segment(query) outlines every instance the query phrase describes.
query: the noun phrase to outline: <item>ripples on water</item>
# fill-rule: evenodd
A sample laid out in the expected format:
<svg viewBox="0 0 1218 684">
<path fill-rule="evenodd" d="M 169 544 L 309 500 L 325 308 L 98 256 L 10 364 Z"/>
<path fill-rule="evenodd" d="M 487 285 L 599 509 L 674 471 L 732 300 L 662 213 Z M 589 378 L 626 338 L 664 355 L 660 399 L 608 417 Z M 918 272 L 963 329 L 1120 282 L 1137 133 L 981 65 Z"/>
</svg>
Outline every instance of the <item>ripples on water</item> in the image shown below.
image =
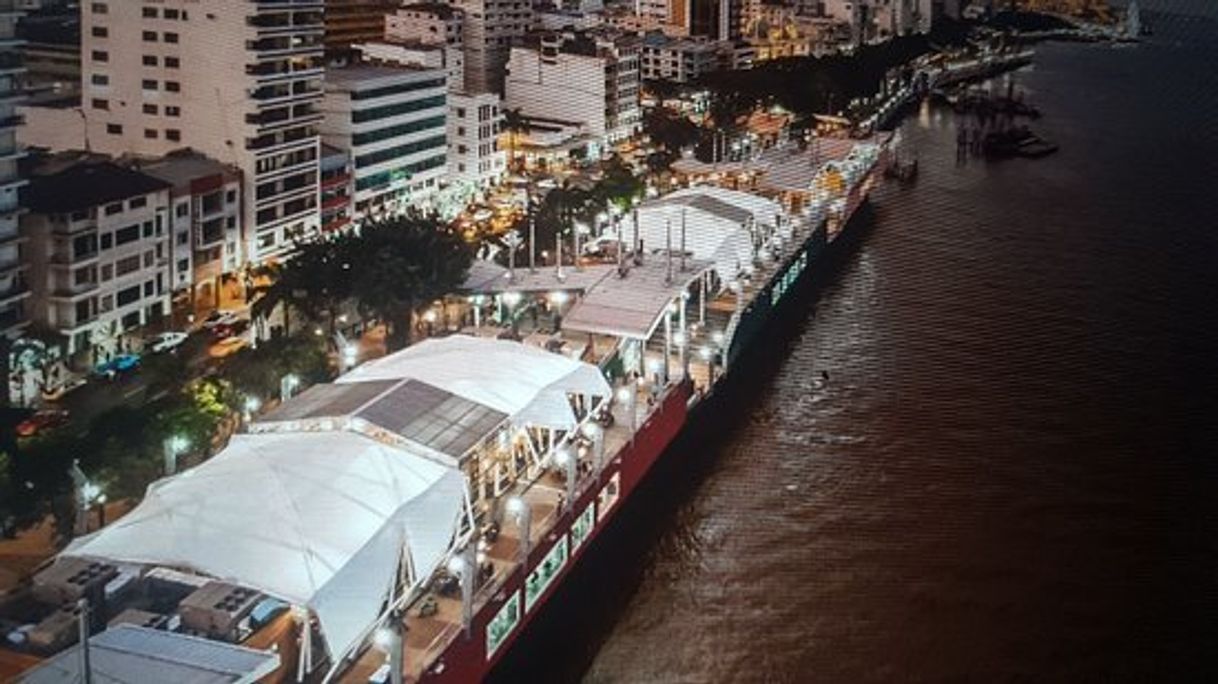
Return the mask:
<svg viewBox="0 0 1218 684">
<path fill-rule="evenodd" d="M 955 166 L 953 115 L 927 111 L 906 123 L 905 134 L 920 157 L 922 175 L 913 191 L 889 190 L 876 203 L 874 225 L 822 285 L 777 362 L 737 404 L 739 414 L 725 434 L 676 457 L 689 463 L 652 481 L 643 501 L 562 598 L 565 603 L 501 673 L 509 680 L 613 682 L 1181 680 L 1213 677 L 1218 657 L 1217 385 L 1218 221 L 1200 198 L 1215 196 L 1218 33 L 1210 22 L 1161 21 L 1154 44 L 1124 50 L 1078 45 L 1043 45 L 1035 67 L 1017 78 L 1047 117 L 1034 126 L 1063 147 L 1047 160 Z"/>
</svg>

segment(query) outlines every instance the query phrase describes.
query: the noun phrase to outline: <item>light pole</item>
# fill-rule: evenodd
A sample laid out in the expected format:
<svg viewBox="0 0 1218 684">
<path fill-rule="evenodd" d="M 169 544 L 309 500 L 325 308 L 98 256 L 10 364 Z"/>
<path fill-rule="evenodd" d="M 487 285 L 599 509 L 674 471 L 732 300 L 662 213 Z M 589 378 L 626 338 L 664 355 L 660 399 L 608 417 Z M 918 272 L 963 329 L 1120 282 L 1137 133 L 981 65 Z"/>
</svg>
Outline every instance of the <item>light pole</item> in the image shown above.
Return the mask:
<svg viewBox="0 0 1218 684">
<path fill-rule="evenodd" d="M 604 437 L 604 432 L 599 425 L 593 422 L 586 422 L 582 429 L 585 436 L 592 440 L 596 471 L 599 472 L 603 464 L 605 450 Z"/>
<path fill-rule="evenodd" d="M 179 435 L 175 435 L 164 439 L 163 446 L 164 468 L 166 477 L 176 474 L 178 456 L 186 451 L 189 446 L 189 442 L 186 438 Z"/>
<path fill-rule="evenodd" d="M 299 386 L 299 378 L 293 374 L 287 374 L 282 377 L 280 383 L 280 398 L 281 402 L 285 402 L 293 396 L 294 390 Z"/>
<path fill-rule="evenodd" d="M 564 447 L 559 449 L 555 452 L 553 457 L 555 464 L 564 469 L 566 482 L 565 483 L 565 499 L 563 508 L 564 512 L 569 511 L 573 505 L 573 501 L 575 493 L 576 469 L 578 458 L 568 449 Z"/>
<path fill-rule="evenodd" d="M 374 634 L 374 642 L 376 646 L 386 653 L 390 670 L 389 676 L 391 684 L 403 684 L 402 640 L 400 628 L 400 619 L 394 611 L 389 617 L 390 622 L 377 630 Z"/>
<path fill-rule="evenodd" d="M 260 408 L 260 402 L 258 398 L 251 396 L 246 398 L 243 404 L 243 420 L 247 425 L 252 419 L 252 414 Z"/>
<path fill-rule="evenodd" d="M 520 536 L 519 545 L 520 562 L 526 571 L 531 547 L 531 508 L 521 496 L 512 496 L 506 501 L 505 508 L 507 512 L 517 524 Z"/>
<path fill-rule="evenodd" d="M 628 381 L 626 386 L 619 389 L 617 395 L 618 400 L 622 402 L 628 413 L 629 423 L 632 441 L 637 427 L 637 413 L 635 404 L 637 400 L 637 388 L 633 382 Z"/>
<path fill-rule="evenodd" d="M 515 258 L 517 249 L 522 243 L 522 239 L 518 231 L 512 230 L 507 233 L 504 237 L 504 241 L 509 250 L 509 272 L 508 279 L 510 283 L 515 283 Z"/>
</svg>

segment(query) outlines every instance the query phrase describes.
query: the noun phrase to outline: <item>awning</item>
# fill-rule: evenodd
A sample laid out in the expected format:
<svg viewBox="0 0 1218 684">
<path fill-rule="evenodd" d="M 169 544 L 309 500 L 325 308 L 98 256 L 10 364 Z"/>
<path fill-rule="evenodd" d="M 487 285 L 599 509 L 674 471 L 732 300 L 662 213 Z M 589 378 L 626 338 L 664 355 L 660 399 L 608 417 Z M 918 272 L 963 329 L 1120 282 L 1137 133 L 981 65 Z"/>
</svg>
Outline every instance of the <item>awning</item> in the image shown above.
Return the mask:
<svg viewBox="0 0 1218 684">
<path fill-rule="evenodd" d="M 182 568 L 257 590 L 295 604 L 310 606 L 317 615 L 332 657 L 346 652 L 375 619 L 396 575 L 404 548 L 418 576 L 428 576 L 442 560 L 457 529 L 465 488 L 462 472 L 350 431 L 236 434 L 221 453 L 197 467 L 152 484 L 140 505 L 115 523 L 70 545 L 65 554 L 114 561 Z"/>
<path fill-rule="evenodd" d="M 631 266 L 625 278 L 614 276 L 607 278 L 575 303 L 563 319 L 563 329 L 567 331 L 609 335 L 634 339 L 646 339 L 650 337 L 668 306 L 673 302 L 712 266 L 712 262 L 688 258 L 682 271 L 679 256 L 673 256 L 671 267 L 672 279 L 668 278 L 670 270 L 667 257 L 651 255 L 641 266 Z"/>
</svg>

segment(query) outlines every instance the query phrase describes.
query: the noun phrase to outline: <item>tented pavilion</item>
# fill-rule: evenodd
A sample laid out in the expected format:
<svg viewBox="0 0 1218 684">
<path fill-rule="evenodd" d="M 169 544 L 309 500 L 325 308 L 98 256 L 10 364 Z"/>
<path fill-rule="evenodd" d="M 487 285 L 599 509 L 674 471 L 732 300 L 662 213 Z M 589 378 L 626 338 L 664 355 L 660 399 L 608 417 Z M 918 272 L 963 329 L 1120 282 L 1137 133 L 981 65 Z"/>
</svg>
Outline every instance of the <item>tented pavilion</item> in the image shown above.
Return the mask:
<svg viewBox="0 0 1218 684">
<path fill-rule="evenodd" d="M 192 469 L 154 483 L 141 504 L 117 522 L 71 545 L 65 555 L 119 563 L 176 568 L 257 590 L 315 614 L 332 664 L 358 649 L 384 617 L 384 607 L 418 589 L 472 537 L 478 516 L 490 508 L 490 499 L 520 479 L 539 476 L 548 451 L 580 426 L 611 390 L 596 367 L 513 342 L 454 336 L 429 340 L 360 367 L 333 383 L 317 385 L 290 399 L 232 440 L 220 454 Z"/>
</svg>

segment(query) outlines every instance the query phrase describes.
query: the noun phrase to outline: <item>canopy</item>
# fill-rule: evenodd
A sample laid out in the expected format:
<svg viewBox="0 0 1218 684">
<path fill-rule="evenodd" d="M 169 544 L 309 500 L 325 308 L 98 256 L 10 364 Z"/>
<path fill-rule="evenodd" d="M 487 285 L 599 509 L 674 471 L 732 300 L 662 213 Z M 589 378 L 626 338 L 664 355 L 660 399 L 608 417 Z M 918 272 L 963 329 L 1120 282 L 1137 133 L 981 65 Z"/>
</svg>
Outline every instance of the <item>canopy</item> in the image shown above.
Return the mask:
<svg viewBox="0 0 1218 684">
<path fill-rule="evenodd" d="M 346 652 L 374 621 L 395 577 L 405 548 L 417 576 L 428 576 L 442 560 L 458 527 L 465 486 L 461 472 L 350 431 L 237 434 L 219 455 L 192 469 L 152 484 L 140 505 L 113 524 L 72 544 L 64 554 L 125 562 L 184 568 L 259 591 L 315 610 L 333 657 Z"/>
<path fill-rule="evenodd" d="M 392 379 L 414 379 L 506 414 L 514 424 L 572 430 L 578 422 L 567 396 L 573 394 L 608 397 L 612 389 L 596 366 L 516 342 L 460 335 L 425 340 L 399 352 L 364 364 L 336 380 L 337 384 Z"/>
<path fill-rule="evenodd" d="M 677 197 L 671 195 L 641 204 L 631 221 L 638 220 L 638 236 L 645 250 L 658 250 L 670 246 L 675 252 L 683 249 L 697 259 L 711 261 L 721 281 L 726 283 L 734 279 L 753 259 L 753 238 L 747 226 L 751 214 L 733 205 L 707 196 L 694 194 Z"/>
</svg>

